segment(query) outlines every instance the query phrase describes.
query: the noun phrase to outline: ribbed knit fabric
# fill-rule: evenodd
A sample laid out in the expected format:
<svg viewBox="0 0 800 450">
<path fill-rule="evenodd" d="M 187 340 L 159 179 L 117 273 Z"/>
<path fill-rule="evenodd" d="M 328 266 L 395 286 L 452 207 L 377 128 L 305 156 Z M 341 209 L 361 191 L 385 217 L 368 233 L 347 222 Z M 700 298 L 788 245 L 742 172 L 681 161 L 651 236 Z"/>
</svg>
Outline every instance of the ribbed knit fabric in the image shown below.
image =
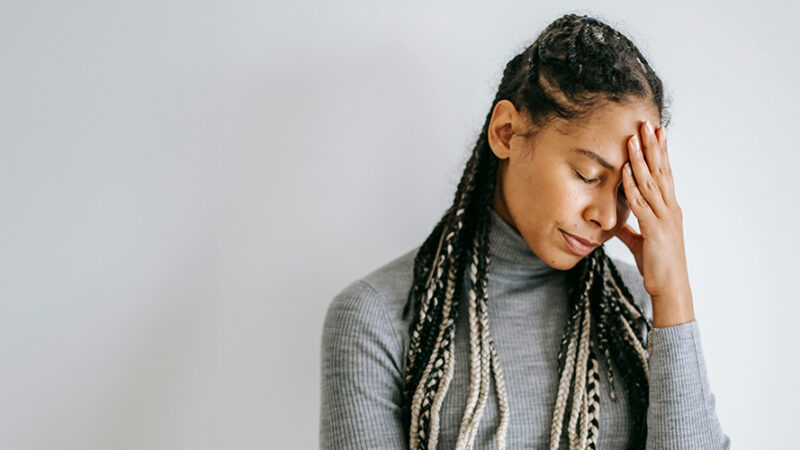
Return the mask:
<svg viewBox="0 0 800 450">
<path fill-rule="evenodd" d="M 320 447 L 324 449 L 352 449 L 361 448 L 408 449 L 408 437 L 402 428 L 401 403 L 410 317 L 404 320 L 402 313 L 413 278 L 414 249 L 346 286 L 329 305 L 322 330 L 321 365 Z M 520 234 L 493 211 L 489 245 L 491 255 L 488 283 L 489 323 L 504 374 L 509 401 L 510 416 L 506 440 L 509 449 L 548 448 L 551 424 L 558 383 L 557 355 L 568 312 L 566 272 L 551 268 L 533 253 Z M 647 449 L 728 449 L 731 441 L 721 428 L 715 409 L 715 398 L 709 386 L 697 321 L 649 332 L 649 396 Z M 438 449 L 454 448 L 467 399 L 470 380 L 467 301 L 461 300 L 456 325 L 454 375 L 442 407 Z M 610 400 L 605 362 L 600 357 L 599 449 L 624 449 L 629 439 L 628 400 L 616 369 L 614 380 L 617 401 Z M 495 387 L 493 383 L 475 441 L 477 449 L 495 449 L 494 435 L 500 422 Z M 649 319 L 653 317 L 650 299 L 636 266 L 613 258 L 627 286 Z M 559 448 L 568 449 L 568 435 L 564 431 Z"/>
</svg>

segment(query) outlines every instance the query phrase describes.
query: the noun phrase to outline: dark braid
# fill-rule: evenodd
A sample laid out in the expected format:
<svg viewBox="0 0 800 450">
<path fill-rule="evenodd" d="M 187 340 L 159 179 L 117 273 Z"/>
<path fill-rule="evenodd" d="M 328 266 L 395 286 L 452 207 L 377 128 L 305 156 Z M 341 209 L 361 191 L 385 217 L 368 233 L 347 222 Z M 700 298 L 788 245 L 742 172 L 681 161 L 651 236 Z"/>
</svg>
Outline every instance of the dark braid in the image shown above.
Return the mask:
<svg viewBox="0 0 800 450">
<path fill-rule="evenodd" d="M 487 288 L 489 264 L 489 238 L 499 162 L 488 144 L 488 131 L 494 107 L 501 100 L 511 101 L 519 111 L 528 114 L 534 127 L 542 127 L 557 118 L 573 121 L 582 119 L 603 101 L 624 102 L 634 99 L 651 101 L 658 109 L 662 125 L 668 122 L 662 83 L 635 45 L 625 36 L 597 19 L 568 14 L 549 24 L 526 50 L 512 58 L 506 66 L 498 90 L 457 188 L 453 203 L 421 246 L 414 260 L 414 278 L 403 315 L 412 314 L 403 393 L 403 416 L 411 449 L 436 448 L 439 435 L 439 412 L 453 374 L 453 344 L 459 302 L 466 299 L 469 311 L 470 361 L 470 391 L 458 436 L 457 448 L 472 447 L 488 394 L 490 380 L 493 374 L 500 410 L 500 424 L 496 436 L 498 449 L 504 449 L 509 413 L 503 375 L 488 325 Z M 570 312 L 562 337 L 558 359 L 560 378 L 551 431 L 551 448 L 558 448 L 568 401 L 573 405 L 567 421 L 571 449 L 596 448 L 599 425 L 599 355 L 605 359 L 611 398 L 616 401 L 611 361 L 618 372 L 629 400 L 632 427 L 630 448 L 643 448 L 647 433 L 645 420 L 648 403 L 648 371 L 645 336 L 652 326 L 629 292 L 613 262 L 600 246 L 568 271 Z M 461 283 L 469 275 L 468 289 Z"/>
</svg>

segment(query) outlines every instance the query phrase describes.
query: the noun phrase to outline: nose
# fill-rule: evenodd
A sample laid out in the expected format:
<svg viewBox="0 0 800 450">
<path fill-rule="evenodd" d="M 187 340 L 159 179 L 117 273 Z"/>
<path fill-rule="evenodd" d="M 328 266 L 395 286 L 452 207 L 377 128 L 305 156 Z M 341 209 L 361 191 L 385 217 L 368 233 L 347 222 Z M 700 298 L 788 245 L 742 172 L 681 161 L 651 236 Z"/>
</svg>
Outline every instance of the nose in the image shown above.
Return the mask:
<svg viewBox="0 0 800 450">
<path fill-rule="evenodd" d="M 610 195 L 606 190 L 593 198 L 591 204 L 586 208 L 584 216 L 587 220 L 596 224 L 601 230 L 611 230 L 616 226 L 618 218 L 618 208 L 616 196 Z"/>
</svg>

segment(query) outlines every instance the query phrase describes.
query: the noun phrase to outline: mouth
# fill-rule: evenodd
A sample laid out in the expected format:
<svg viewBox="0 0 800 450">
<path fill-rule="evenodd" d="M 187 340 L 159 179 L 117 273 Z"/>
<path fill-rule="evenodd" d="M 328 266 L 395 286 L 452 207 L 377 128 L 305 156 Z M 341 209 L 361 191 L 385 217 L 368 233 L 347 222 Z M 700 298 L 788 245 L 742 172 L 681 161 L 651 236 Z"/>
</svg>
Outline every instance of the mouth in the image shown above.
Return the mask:
<svg viewBox="0 0 800 450">
<path fill-rule="evenodd" d="M 568 247 L 572 252 L 580 256 L 585 256 L 592 252 L 599 244 L 587 240 L 571 234 L 559 229 L 561 232 Z"/>
</svg>

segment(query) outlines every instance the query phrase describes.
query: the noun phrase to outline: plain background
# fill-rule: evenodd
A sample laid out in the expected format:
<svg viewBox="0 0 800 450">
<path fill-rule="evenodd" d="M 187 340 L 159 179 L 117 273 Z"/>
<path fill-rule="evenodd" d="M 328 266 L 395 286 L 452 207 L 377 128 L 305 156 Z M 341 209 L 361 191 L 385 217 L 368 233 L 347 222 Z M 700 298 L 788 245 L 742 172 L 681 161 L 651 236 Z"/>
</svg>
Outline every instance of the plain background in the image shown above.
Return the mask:
<svg viewBox="0 0 800 450">
<path fill-rule="evenodd" d="M 321 326 L 328 303 L 350 282 L 420 244 L 448 206 L 508 59 L 524 49 L 549 22 L 568 12 L 592 14 L 633 38 L 662 78 L 673 101 L 669 140 L 677 197 L 683 210 L 689 269 L 705 357 L 721 423 L 737 448 L 791 448 L 796 417 L 798 356 L 797 232 L 800 165 L 797 142 L 800 67 L 798 60 L 797 6 L 786 2 L 610 2 L 456 2 L 313 2 L 147 2 L 3 2 L 0 26 L 0 449 L 212 449 L 315 448 L 318 440 Z M 606 245 L 612 255 L 634 260 L 616 238 Z"/>
</svg>

